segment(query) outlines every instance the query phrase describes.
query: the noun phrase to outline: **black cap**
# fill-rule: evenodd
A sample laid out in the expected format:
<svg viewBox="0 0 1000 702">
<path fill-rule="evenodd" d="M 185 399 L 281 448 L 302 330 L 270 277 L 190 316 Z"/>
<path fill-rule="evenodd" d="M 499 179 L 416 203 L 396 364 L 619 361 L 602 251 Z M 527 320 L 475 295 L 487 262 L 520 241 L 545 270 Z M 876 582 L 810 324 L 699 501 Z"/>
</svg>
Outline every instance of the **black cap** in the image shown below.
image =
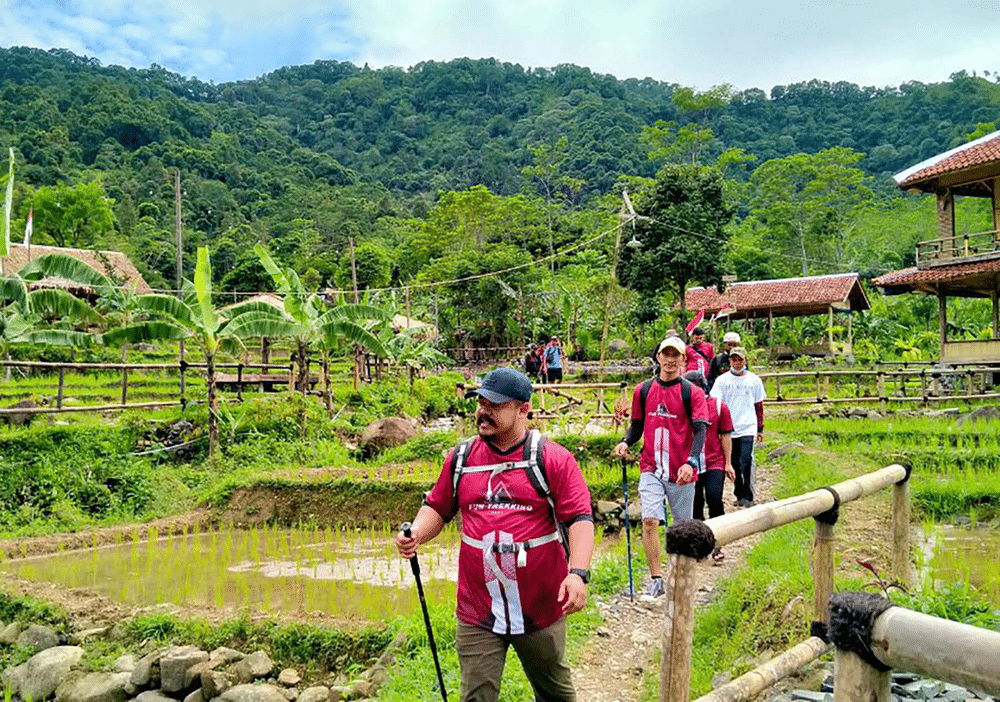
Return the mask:
<svg viewBox="0 0 1000 702">
<path fill-rule="evenodd" d="M 495 404 L 501 404 L 513 401 L 525 402 L 530 401 L 533 391 L 531 381 L 523 374 L 511 368 L 499 368 L 489 373 L 484 379 L 479 388 L 469 392 L 467 396 L 480 396 Z"/>
<path fill-rule="evenodd" d="M 700 335 L 704 336 L 705 334 L 704 330 L 700 327 L 697 327 L 693 330 L 692 335 Z"/>
</svg>

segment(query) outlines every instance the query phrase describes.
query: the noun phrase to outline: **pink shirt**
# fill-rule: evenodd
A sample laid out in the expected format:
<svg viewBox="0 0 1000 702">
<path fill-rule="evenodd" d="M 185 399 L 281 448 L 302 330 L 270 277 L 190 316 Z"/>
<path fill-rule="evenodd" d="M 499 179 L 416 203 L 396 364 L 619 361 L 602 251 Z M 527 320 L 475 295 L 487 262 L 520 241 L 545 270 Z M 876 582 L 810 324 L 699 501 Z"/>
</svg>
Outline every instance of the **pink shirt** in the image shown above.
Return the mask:
<svg viewBox="0 0 1000 702">
<path fill-rule="evenodd" d="M 558 600 L 558 589 L 568 572 L 568 563 L 562 544 L 555 541 L 528 550 L 524 567 L 516 567 L 516 554 L 488 553 L 463 542 L 460 549 L 457 597 L 457 618 L 465 623 L 500 633 L 518 633 L 518 621 L 525 633 L 542 629 L 556 622 L 563 615 Z M 462 514 L 462 532 L 472 539 L 521 542 L 548 535 L 556 529 L 548 502 L 532 485 L 525 470 L 515 469 L 492 476 L 489 472 L 463 473 L 458 486 L 458 510 Z M 578 465 L 570 452 L 555 442 L 546 441 L 543 448 L 544 471 L 556 506 L 556 518 L 562 523 L 591 513 L 591 495 Z M 425 502 L 447 521 L 456 515 L 452 486 L 451 463 L 453 450 L 446 458 L 442 472 Z M 504 454 L 497 454 L 484 440 L 476 438 L 466 458 L 466 466 L 481 466 L 522 460 L 524 447 L 521 443 Z M 513 587 L 499 586 L 495 575 L 483 558 L 493 558 Z M 487 489 L 492 487 L 492 500 L 486 501 Z"/>
<path fill-rule="evenodd" d="M 704 392 L 696 386 L 691 387 L 691 421 L 689 421 L 682 399 L 680 378 L 664 383 L 657 378 L 653 380 L 645 403 L 645 416 L 641 417 L 641 384 L 633 391 L 632 420 L 643 419 L 643 444 L 639 459 L 641 472 L 652 472 L 662 468 L 675 482 L 679 467 L 688 461 L 694 434 L 691 424 L 695 421 L 708 421 L 708 412 Z"/>
<path fill-rule="evenodd" d="M 708 398 L 707 403 L 709 418 L 709 424 L 706 430 L 706 436 L 704 450 L 705 462 L 704 469 L 709 470 L 725 470 L 725 457 L 723 453 L 720 438 L 721 434 L 731 434 L 733 430 L 733 424 L 731 414 L 727 405 L 723 402 L 719 401 L 721 412 L 717 411 L 717 398 Z"/>
<path fill-rule="evenodd" d="M 686 347 L 686 361 L 687 363 L 685 372 L 698 371 L 702 372 L 707 377 L 709 368 L 712 360 L 715 354 L 713 346 L 706 341 L 702 341 L 695 344 L 691 344 Z"/>
</svg>

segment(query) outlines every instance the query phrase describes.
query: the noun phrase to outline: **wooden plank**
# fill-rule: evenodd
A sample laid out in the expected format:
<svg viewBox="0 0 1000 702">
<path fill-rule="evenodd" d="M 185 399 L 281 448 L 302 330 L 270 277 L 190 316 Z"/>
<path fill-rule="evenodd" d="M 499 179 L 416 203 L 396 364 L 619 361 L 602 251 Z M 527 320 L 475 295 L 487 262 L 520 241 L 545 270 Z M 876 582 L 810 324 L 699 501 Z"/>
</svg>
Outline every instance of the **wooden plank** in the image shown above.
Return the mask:
<svg viewBox="0 0 1000 702">
<path fill-rule="evenodd" d="M 817 637 L 811 637 L 774 658 L 770 661 L 699 698 L 694 702 L 747 702 L 754 699 L 770 687 L 814 661 L 830 649 L 830 645 Z"/>
</svg>

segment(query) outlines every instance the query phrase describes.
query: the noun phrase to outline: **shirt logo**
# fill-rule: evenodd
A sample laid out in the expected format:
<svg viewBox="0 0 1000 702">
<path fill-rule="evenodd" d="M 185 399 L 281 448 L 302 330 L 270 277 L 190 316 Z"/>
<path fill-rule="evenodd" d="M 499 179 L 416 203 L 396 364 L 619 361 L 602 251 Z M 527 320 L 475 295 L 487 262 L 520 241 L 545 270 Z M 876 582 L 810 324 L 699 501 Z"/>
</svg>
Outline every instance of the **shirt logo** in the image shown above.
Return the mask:
<svg viewBox="0 0 1000 702">
<path fill-rule="evenodd" d="M 493 504 L 509 504 L 513 502 L 509 493 L 503 484 L 500 484 L 493 493 L 489 502 Z"/>
<path fill-rule="evenodd" d="M 676 417 L 676 415 L 672 413 L 662 404 L 658 404 L 657 408 L 652 412 L 649 413 L 649 416 L 654 417 L 660 417 L 667 418 L 671 419 Z"/>
</svg>

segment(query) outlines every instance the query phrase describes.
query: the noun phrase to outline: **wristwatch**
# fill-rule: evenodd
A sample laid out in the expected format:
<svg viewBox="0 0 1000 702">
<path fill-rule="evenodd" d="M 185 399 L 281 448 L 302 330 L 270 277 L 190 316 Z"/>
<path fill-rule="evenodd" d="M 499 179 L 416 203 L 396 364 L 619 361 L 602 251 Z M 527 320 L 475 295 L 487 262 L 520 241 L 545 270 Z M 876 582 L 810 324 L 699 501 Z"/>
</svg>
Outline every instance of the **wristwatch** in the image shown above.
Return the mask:
<svg viewBox="0 0 1000 702">
<path fill-rule="evenodd" d="M 590 579 L 590 570 L 584 569 L 574 568 L 569 570 L 570 574 L 574 574 L 580 577 L 584 584 L 588 584 Z"/>
</svg>

